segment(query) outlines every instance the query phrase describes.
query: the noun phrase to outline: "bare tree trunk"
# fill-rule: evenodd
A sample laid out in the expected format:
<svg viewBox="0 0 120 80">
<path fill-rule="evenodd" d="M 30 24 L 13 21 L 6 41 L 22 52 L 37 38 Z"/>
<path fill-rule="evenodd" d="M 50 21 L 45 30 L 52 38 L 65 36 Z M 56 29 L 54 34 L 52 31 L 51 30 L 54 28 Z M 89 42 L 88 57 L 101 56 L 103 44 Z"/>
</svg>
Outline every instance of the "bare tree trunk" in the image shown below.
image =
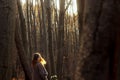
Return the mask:
<svg viewBox="0 0 120 80">
<path fill-rule="evenodd" d="M 24 49 L 21 36 L 19 30 L 19 28 L 16 28 L 15 39 L 17 49 L 19 58 L 24 72 L 25 74 L 25 80 L 32 80 L 32 73 L 31 66 L 29 62 L 29 59 L 28 59 Z"/>
<path fill-rule="evenodd" d="M 62 76 L 63 72 L 62 70 L 63 66 L 63 58 L 64 50 L 63 52 L 64 46 L 64 22 L 65 8 L 65 0 L 60 0 L 60 10 L 59 17 L 58 30 L 58 40 L 57 38 L 58 44 L 58 48 L 57 61 L 57 71 L 58 79 L 61 80 L 62 80 L 63 74 Z M 60 66 L 61 66 L 61 67 L 60 68 Z"/>
<path fill-rule="evenodd" d="M 109 72 L 110 71 L 109 67 L 110 55 L 113 55 L 114 51 L 114 46 L 115 32 L 114 28 L 115 12 L 116 12 L 114 8 L 115 4 L 114 5 L 114 0 L 86 0 L 85 4 L 85 8 L 84 10 L 85 12 L 83 28 L 81 35 L 81 38 L 80 52 L 78 57 L 80 58 L 78 62 L 77 62 L 78 64 L 76 73 L 75 80 L 106 80 Z"/>
<path fill-rule="evenodd" d="M 42 25 L 41 25 L 41 28 L 43 31 L 42 37 L 41 37 L 43 41 L 41 41 L 41 44 L 42 44 L 43 49 L 44 49 L 43 54 L 45 54 L 46 57 L 48 57 L 48 34 L 47 35 L 48 27 L 47 27 L 47 18 L 46 15 L 48 15 L 46 14 L 47 11 L 46 11 L 46 7 L 49 6 L 47 5 L 46 0 L 43 2 L 43 0 L 40 0 L 41 1 L 41 7 L 42 7 Z M 44 42 L 43 42 L 44 41 Z"/>
<path fill-rule="evenodd" d="M 113 60 L 110 66 L 112 66 L 112 69 L 111 70 L 112 70 L 112 74 L 109 74 L 109 78 L 108 79 L 110 79 L 110 80 L 119 80 L 120 79 L 119 74 L 120 74 L 119 70 L 120 71 L 120 68 L 119 68 L 120 67 L 120 54 L 119 53 L 120 53 L 120 35 L 119 34 L 120 34 L 120 28 L 117 28 L 117 30 L 116 30 L 116 44 L 115 44 L 115 51 L 114 52 L 116 52 L 113 54 L 113 56 L 110 57 L 114 58 L 112 59 Z M 120 19 L 120 16 L 119 19 Z M 119 25 L 120 25 L 120 24 Z M 114 59 L 114 60 L 113 59 Z"/>
<path fill-rule="evenodd" d="M 119 19 L 120 21 L 120 14 L 119 16 L 120 12 L 120 4 L 119 6 L 120 2 L 119 0 L 116 0 L 115 3 L 116 7 L 115 11 L 117 12 L 116 16 L 116 20 L 114 24 L 114 26 L 118 27 L 116 29 L 116 40 L 115 49 L 114 53 L 115 51 L 114 56 L 111 56 L 114 58 L 113 65 L 113 69 L 112 69 L 113 71 L 113 75 L 109 75 L 110 76 L 109 80 L 111 77 L 112 76 L 113 78 L 112 79 L 116 80 L 120 80 L 120 75 L 119 77 L 120 73 L 120 24 Z"/>
<path fill-rule="evenodd" d="M 83 29 L 83 25 L 84 15 L 84 10 L 85 4 L 85 0 L 77 0 L 77 6 L 78 16 L 78 20 L 79 32 L 79 38 L 80 40 L 82 29 Z"/>
<path fill-rule="evenodd" d="M 28 53 L 29 59 L 31 62 L 32 54 L 32 50 L 31 37 L 31 32 L 30 19 L 30 0 L 26 0 L 26 9 L 27 21 L 27 25 L 28 37 L 28 44 L 29 52 Z"/>
<path fill-rule="evenodd" d="M 20 1 L 21 0 L 17 0 L 17 3 L 19 15 L 20 21 L 20 26 L 22 35 L 23 47 L 25 48 L 25 52 L 28 56 L 28 46 L 27 33 L 25 19 L 23 14 L 22 7 Z"/>
<path fill-rule="evenodd" d="M 39 22 L 41 22 L 40 27 L 40 51 L 42 55 L 46 58 L 47 63 L 46 67 L 49 74 L 48 73 L 48 77 L 50 80 L 51 73 L 51 69 L 50 60 L 48 46 L 48 22 L 46 10 L 46 7 L 48 7 L 47 2 L 49 1 L 46 0 L 42 1 L 44 0 L 40 0 L 41 4 L 39 4 L 38 14 L 39 18 Z"/>
<path fill-rule="evenodd" d="M 33 34 L 33 17 L 32 19 L 33 13 L 33 4 L 34 3 L 30 2 L 30 12 L 29 10 L 30 14 L 30 29 L 29 27 L 30 31 L 29 29 L 30 33 L 31 47 L 31 51 L 33 51 L 30 53 L 33 53 L 35 51 L 34 46 L 34 41 L 33 37 L 34 39 Z M 31 54 L 31 55 L 32 55 L 33 54 Z"/>
<path fill-rule="evenodd" d="M 17 30 L 16 28 L 16 34 L 15 32 L 16 36 L 15 41 L 16 41 L 16 45 L 18 52 L 18 53 L 20 60 L 21 63 L 24 71 L 25 73 L 25 80 L 31 80 L 31 71 L 30 73 L 31 70 L 29 62 L 28 63 L 29 60 L 27 56 L 28 54 L 28 49 L 29 51 L 28 47 L 27 32 L 26 33 L 27 29 L 26 31 L 26 25 L 22 10 L 22 6 L 21 5 L 20 0 L 17 0 L 17 3 L 19 15 L 20 21 L 20 25 L 22 36 L 19 35 L 21 34 L 17 31 L 19 31 L 19 26 Z M 22 61 L 24 60 L 27 62 Z M 24 42 L 19 42 L 22 41 Z"/>
<path fill-rule="evenodd" d="M 16 11 L 15 13 L 16 7 L 16 0 L 0 0 L 0 80 L 11 80 L 12 76 L 13 61 L 14 57 L 13 59 L 14 51 L 14 41 L 15 25 L 15 19 Z"/>
<path fill-rule="evenodd" d="M 50 0 L 47 0 L 46 4 L 47 2 L 47 4 L 46 8 L 48 21 L 48 50 L 50 59 L 51 71 L 51 75 L 54 75 L 55 73 L 55 65 L 54 58 L 53 49 L 52 36 L 52 28 L 51 23 L 52 25 L 51 12 L 51 5 Z"/>
</svg>

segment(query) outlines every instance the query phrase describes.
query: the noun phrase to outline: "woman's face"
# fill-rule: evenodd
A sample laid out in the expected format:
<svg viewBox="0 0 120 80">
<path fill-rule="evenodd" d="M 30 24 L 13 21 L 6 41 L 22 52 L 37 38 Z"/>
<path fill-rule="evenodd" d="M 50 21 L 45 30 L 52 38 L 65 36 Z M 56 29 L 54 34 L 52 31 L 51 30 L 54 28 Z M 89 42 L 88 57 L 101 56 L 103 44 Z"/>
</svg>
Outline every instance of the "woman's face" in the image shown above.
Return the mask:
<svg viewBox="0 0 120 80">
<path fill-rule="evenodd" d="M 37 61 L 40 61 L 40 57 L 39 57 Z"/>
</svg>

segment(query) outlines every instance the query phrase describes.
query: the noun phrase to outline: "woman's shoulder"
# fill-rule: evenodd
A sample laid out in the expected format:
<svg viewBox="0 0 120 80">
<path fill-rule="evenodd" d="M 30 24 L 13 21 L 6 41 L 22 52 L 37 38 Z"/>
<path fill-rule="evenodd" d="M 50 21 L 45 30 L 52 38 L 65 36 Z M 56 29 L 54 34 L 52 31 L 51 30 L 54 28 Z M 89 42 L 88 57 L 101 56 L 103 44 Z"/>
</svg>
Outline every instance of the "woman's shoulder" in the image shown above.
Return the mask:
<svg viewBox="0 0 120 80">
<path fill-rule="evenodd" d="M 43 65 L 39 62 L 37 62 L 36 64 L 37 66 L 41 66 Z"/>
</svg>

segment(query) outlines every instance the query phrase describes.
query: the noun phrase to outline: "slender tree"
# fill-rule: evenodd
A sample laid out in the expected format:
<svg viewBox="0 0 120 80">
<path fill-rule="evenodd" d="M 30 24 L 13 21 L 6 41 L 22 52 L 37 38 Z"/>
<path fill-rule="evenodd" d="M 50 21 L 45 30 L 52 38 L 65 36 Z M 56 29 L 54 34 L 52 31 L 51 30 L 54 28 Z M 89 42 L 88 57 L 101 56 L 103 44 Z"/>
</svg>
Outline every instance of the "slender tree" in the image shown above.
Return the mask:
<svg viewBox="0 0 120 80">
<path fill-rule="evenodd" d="M 81 34 L 83 27 L 84 14 L 85 1 L 86 0 L 76 0 L 77 2 L 77 6 L 78 16 L 78 20 L 79 32 L 79 40 L 81 38 Z"/>
<path fill-rule="evenodd" d="M 50 1 L 52 0 L 47 0 L 46 3 L 47 3 L 46 8 L 47 14 L 47 18 L 48 22 L 47 20 L 48 24 L 48 50 L 50 59 L 51 69 L 51 75 L 54 75 L 55 73 L 55 65 L 54 58 L 53 49 L 52 36 L 52 24 L 51 13 L 52 15 L 51 10 L 51 2 Z"/>
<path fill-rule="evenodd" d="M 15 23 L 19 25 L 16 26 L 15 41 L 18 54 L 22 67 L 25 74 L 25 80 L 31 80 L 32 78 L 31 70 L 31 66 L 29 62 L 29 60 L 27 56 L 28 54 L 28 49 L 29 51 L 28 46 L 28 42 L 27 38 L 26 25 L 22 10 L 22 6 L 21 5 L 20 0 L 17 0 L 18 12 L 19 12 L 20 26 L 18 23 L 19 20 Z"/>
<path fill-rule="evenodd" d="M 58 30 L 58 40 L 57 38 L 58 43 L 58 47 L 56 48 L 58 48 L 57 61 L 57 69 L 58 79 L 62 80 L 60 79 L 62 79 L 63 70 L 62 72 L 63 64 L 63 59 L 64 51 L 63 53 L 64 45 L 64 22 L 65 8 L 65 0 L 60 0 L 60 10 L 59 17 Z M 60 68 L 60 66 L 61 66 L 61 67 Z"/>
<path fill-rule="evenodd" d="M 20 20 L 20 26 L 22 37 L 23 45 L 25 46 L 23 46 L 25 49 L 25 53 L 28 54 L 28 49 L 29 51 L 28 47 L 28 43 L 27 34 L 27 30 L 25 29 L 27 29 L 24 16 L 23 13 L 22 7 L 20 1 L 21 0 L 17 0 L 18 11 Z"/>
<path fill-rule="evenodd" d="M 25 80 L 32 80 L 32 73 L 31 66 L 29 62 L 29 58 L 28 60 L 27 55 L 25 52 L 24 46 L 23 45 L 22 38 L 20 34 L 19 25 L 16 29 L 15 34 L 15 41 L 18 55 L 22 66 L 23 70 L 25 74 Z"/>
</svg>

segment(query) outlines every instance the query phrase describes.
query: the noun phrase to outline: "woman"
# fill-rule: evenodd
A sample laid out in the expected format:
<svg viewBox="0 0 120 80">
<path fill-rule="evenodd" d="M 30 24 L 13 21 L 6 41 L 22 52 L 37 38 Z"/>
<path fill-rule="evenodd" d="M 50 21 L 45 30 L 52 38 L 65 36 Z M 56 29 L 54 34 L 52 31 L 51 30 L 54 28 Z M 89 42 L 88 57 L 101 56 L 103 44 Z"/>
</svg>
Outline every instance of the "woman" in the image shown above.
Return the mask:
<svg viewBox="0 0 120 80">
<path fill-rule="evenodd" d="M 47 77 L 48 73 L 45 68 L 44 66 L 45 65 L 41 63 L 44 61 L 45 62 L 43 58 L 41 57 L 40 53 L 35 53 L 33 56 L 32 64 L 33 74 L 33 80 L 47 80 Z"/>
</svg>

